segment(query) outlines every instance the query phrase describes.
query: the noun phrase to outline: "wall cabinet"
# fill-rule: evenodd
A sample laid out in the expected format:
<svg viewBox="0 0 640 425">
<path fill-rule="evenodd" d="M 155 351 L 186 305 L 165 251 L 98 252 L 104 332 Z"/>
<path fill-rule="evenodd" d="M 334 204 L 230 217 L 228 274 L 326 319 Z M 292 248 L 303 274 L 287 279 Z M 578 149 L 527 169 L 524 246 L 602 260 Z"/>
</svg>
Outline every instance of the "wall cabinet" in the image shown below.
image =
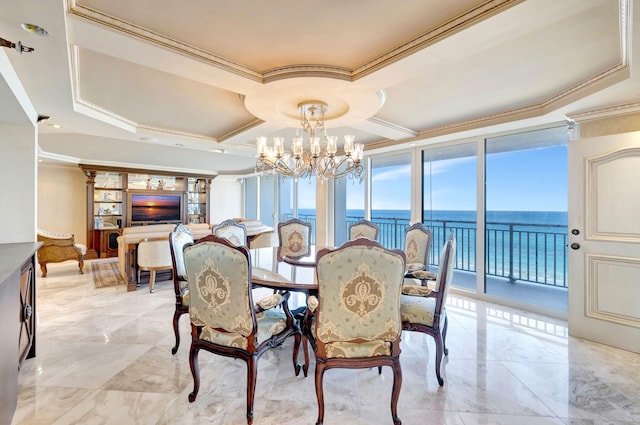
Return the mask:
<svg viewBox="0 0 640 425">
<path fill-rule="evenodd" d="M 99 258 L 116 257 L 118 256 L 118 246 L 117 237 L 122 234 L 122 228 L 114 228 L 112 229 L 95 229 L 94 232 L 93 243 L 92 245 L 96 251 Z"/>
<path fill-rule="evenodd" d="M 169 174 L 156 171 L 127 169 L 81 164 L 81 168 L 87 177 L 87 259 L 91 259 L 117 256 L 117 238 L 121 233 L 122 228 L 130 226 L 169 223 L 209 223 L 210 193 L 211 182 L 215 176 Z M 164 202 L 178 202 L 163 211 L 158 211 L 158 205 L 152 205 L 154 198 Z M 145 196 L 150 196 L 149 204 L 140 204 Z"/>
<path fill-rule="evenodd" d="M 188 187 L 187 196 L 188 202 L 187 206 L 188 212 L 188 223 L 208 223 L 207 206 L 209 202 L 208 195 L 208 186 L 209 184 L 206 179 L 190 178 L 188 180 Z"/>
</svg>

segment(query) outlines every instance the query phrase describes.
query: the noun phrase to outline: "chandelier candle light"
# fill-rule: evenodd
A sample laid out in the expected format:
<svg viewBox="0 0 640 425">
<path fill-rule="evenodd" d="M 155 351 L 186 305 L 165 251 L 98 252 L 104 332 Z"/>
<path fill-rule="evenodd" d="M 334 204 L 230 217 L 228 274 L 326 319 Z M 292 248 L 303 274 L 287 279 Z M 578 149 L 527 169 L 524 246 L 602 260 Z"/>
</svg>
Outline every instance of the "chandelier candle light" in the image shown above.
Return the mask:
<svg viewBox="0 0 640 425">
<path fill-rule="evenodd" d="M 335 179 L 345 176 L 362 181 L 364 175 L 364 171 L 361 161 L 363 157 L 363 144 L 354 143 L 354 135 L 348 135 L 344 136 L 344 157 L 337 155 L 337 137 L 327 135 L 324 125 L 324 115 L 327 110 L 327 104 L 321 101 L 314 100 L 300 103 L 298 107 L 303 132 L 309 134 L 306 144 L 302 135 L 297 131 L 292 143 L 291 152 L 284 152 L 284 137 L 274 137 L 273 147 L 267 146 L 267 137 L 257 137 L 257 149 L 258 159 L 256 163 L 256 171 L 274 172 L 286 176 L 297 178 L 310 178 L 315 175 L 321 182 L 330 178 Z"/>
</svg>

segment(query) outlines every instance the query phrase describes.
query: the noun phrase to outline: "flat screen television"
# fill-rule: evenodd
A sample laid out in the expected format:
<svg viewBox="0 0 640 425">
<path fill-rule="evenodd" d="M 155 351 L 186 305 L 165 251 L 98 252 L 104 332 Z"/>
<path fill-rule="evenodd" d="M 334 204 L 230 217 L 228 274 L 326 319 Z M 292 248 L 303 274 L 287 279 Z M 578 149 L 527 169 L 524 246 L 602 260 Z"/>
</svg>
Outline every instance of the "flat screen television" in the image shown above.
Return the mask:
<svg viewBox="0 0 640 425">
<path fill-rule="evenodd" d="M 182 196 L 178 194 L 131 194 L 130 202 L 131 212 L 131 222 L 143 221 L 147 222 L 152 221 L 181 221 L 181 202 Z"/>
</svg>

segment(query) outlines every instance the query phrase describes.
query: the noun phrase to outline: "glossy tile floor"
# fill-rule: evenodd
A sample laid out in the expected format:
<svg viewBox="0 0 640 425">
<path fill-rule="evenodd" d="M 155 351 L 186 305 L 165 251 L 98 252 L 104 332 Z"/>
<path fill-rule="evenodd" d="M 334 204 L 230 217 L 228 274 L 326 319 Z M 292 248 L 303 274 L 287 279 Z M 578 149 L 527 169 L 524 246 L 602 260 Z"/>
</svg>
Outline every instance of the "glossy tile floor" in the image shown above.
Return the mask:
<svg viewBox="0 0 640 425">
<path fill-rule="evenodd" d="M 193 384 L 188 364 L 189 334 L 187 315 L 181 321 L 183 340 L 177 355 L 171 355 L 173 340 L 171 321 L 174 304 L 171 282 L 156 282 L 156 293 L 150 294 L 145 287 L 128 294 L 124 287 L 94 289 L 89 263 L 85 267 L 86 275 L 79 275 L 73 262 L 49 265 L 49 277 L 37 281 L 38 321 L 37 358 L 26 360 L 20 372 L 19 404 L 12 425 L 33 424 L 245 424 L 245 367 L 243 362 L 200 352 L 202 387 L 195 403 L 186 400 Z M 565 322 L 453 295 L 449 298 L 449 356 L 443 362 L 445 386 L 438 387 L 434 371 L 434 341 L 426 335 L 405 332 L 402 348 L 403 381 L 398 410 L 404 425 L 432 424 L 617 425 L 640 424 L 640 355 L 569 337 Z M 313 377 L 294 377 L 291 361 L 291 340 L 282 347 L 266 353 L 259 362 L 254 421 L 256 425 L 289 424 L 315 424 L 317 410 Z M 380 377 L 375 369 L 353 370 L 330 370 L 325 374 L 326 424 L 371 425 L 392 423 L 389 410 L 391 374 L 387 367 Z"/>
</svg>

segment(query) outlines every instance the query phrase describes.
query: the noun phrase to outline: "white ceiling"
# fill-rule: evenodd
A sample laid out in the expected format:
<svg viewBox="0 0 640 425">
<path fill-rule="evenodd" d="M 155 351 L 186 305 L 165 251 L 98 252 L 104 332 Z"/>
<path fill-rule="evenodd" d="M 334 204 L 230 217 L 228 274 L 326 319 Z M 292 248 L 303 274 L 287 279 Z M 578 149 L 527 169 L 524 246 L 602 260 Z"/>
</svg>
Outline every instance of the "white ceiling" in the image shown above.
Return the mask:
<svg viewBox="0 0 640 425">
<path fill-rule="evenodd" d="M 639 13 L 632 14 L 632 0 L 402 0 L 329 0 L 321 2 L 302 0 L 245 0 L 241 2 L 144 0 L 131 1 L 63 0 L 0 0 L 0 37 L 36 48 L 33 53 L 6 52 L 36 111 L 52 118 L 38 127 L 42 156 L 75 162 L 227 174 L 253 171 L 256 136 L 294 135 L 298 122 L 297 103 L 307 100 L 321 100 L 329 104 L 327 127 L 332 135 L 354 134 L 368 152 L 405 147 L 410 142 L 427 143 L 444 134 L 454 138 L 475 131 L 560 121 L 567 113 L 638 102 L 640 80 L 632 70 L 634 33 L 629 32 Z M 25 21 L 48 29 L 49 37 L 38 37 L 19 28 Z M 0 111 L 7 120 L 14 106 L 6 95 L 0 98 Z"/>
</svg>

